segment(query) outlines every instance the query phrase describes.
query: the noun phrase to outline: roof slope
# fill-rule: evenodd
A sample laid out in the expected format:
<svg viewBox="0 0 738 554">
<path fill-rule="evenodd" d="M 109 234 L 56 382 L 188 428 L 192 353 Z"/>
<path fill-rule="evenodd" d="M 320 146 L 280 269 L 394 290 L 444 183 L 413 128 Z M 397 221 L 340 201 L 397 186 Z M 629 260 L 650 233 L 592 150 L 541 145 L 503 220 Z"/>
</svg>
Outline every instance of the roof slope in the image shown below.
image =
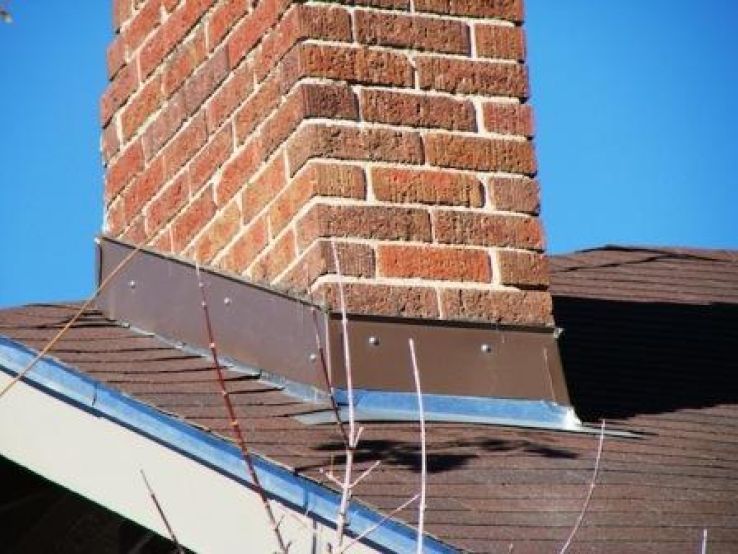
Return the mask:
<svg viewBox="0 0 738 554">
<path fill-rule="evenodd" d="M 692 552 L 699 544 L 703 528 L 709 528 L 710 552 L 735 552 L 738 548 L 738 392 L 733 347 L 738 341 L 738 279 L 726 277 L 713 287 L 711 275 L 738 275 L 738 261 L 733 253 L 684 256 L 682 251 L 607 248 L 553 259 L 556 320 L 565 330 L 562 340 L 563 362 L 576 408 L 587 418 L 607 417 L 609 426 L 642 433 L 639 439 L 606 438 L 597 487 L 573 552 Z M 511 543 L 515 553 L 555 552 L 561 546 L 580 512 L 594 463 L 598 437 L 464 424 L 430 424 L 428 436 L 429 464 L 427 528 L 432 534 L 466 551 L 507 552 Z M 208 360 L 109 321 L 90 311 L 57 346 L 52 355 L 90 375 L 187 422 L 226 436 L 228 429 Z M 332 456 L 339 464 L 342 447 L 332 427 L 308 427 L 290 417 L 314 409 L 271 386 L 230 371 L 228 384 L 253 450 L 319 481 Z M 360 469 L 381 458 L 382 466 L 355 491 L 362 502 L 389 512 L 417 491 L 419 475 L 418 431 L 416 424 L 366 424 L 360 447 Z M 31 306 L 0 312 L 0 333 L 39 349 L 74 312 L 74 306 Z M 412 507 L 399 515 L 412 524 L 416 515 Z M 700 275 L 687 281 L 683 273 L 696 269 Z M 716 298 L 729 299 L 724 305 L 706 306 Z M 678 281 L 689 291 L 689 303 L 680 292 Z"/>
</svg>

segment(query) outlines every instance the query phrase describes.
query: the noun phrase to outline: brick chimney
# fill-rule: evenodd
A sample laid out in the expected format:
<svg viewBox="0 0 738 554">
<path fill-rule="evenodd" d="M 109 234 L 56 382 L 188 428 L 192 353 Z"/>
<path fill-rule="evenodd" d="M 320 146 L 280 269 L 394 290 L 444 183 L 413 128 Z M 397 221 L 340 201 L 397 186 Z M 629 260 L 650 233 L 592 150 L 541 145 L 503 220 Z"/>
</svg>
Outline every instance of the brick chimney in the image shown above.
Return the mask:
<svg viewBox="0 0 738 554">
<path fill-rule="evenodd" d="M 521 0 L 345 0 L 304 2 L 297 0 L 114 0 L 115 37 L 107 54 L 110 83 L 101 100 L 102 148 L 106 168 L 104 235 L 193 261 L 302 298 L 308 295 L 337 307 L 337 278 L 330 241 L 337 245 L 349 313 L 549 327 L 552 321 L 533 143 Z"/>
</svg>

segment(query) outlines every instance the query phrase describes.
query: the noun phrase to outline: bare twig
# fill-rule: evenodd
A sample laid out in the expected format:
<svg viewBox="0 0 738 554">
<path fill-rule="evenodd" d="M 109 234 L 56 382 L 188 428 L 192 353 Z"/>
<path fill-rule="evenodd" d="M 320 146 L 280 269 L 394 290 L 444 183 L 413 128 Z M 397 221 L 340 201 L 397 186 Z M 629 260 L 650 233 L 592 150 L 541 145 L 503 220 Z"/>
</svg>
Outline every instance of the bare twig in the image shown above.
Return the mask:
<svg viewBox="0 0 738 554">
<path fill-rule="evenodd" d="M 345 465 L 343 482 L 341 488 L 341 498 L 337 518 L 337 548 L 340 552 L 346 530 L 348 508 L 352 493 L 352 475 L 355 451 L 358 441 L 358 437 L 356 433 L 354 405 L 353 400 L 353 385 L 351 364 L 350 347 L 348 333 L 348 322 L 345 298 L 340 262 L 335 242 L 331 240 L 331 245 L 335 271 L 338 278 L 338 284 L 341 314 L 342 318 L 342 339 L 343 343 L 347 393 L 349 424 L 349 431 L 345 451 Z"/>
<path fill-rule="evenodd" d="M 367 477 L 381 464 L 381 460 L 376 460 L 374 463 L 355 479 L 351 485 L 352 490 L 362 481 Z"/>
<path fill-rule="evenodd" d="M 588 492 L 580 513 L 565 543 L 558 554 L 565 554 L 570 547 L 575 536 L 582 524 L 591 500 L 597 481 L 599 471 L 603 448 L 605 432 L 605 420 L 602 420 L 597 453 L 593 473 L 589 485 Z"/>
<path fill-rule="evenodd" d="M 323 346 L 320 339 L 319 328 L 317 318 L 317 310 L 312 306 L 311 311 L 316 343 L 316 347 L 318 354 L 318 360 L 329 395 L 330 402 L 338 432 L 346 449 L 349 445 L 349 438 L 342 420 L 340 414 L 338 403 L 336 399 L 335 391 L 327 364 Z"/>
<path fill-rule="evenodd" d="M 427 470 L 426 433 L 424 411 L 423 398 L 414 340 L 411 338 L 408 340 L 413 370 L 414 379 L 418 403 L 421 443 L 421 485 L 420 500 L 418 508 L 418 525 L 417 554 L 422 554 L 423 550 L 424 526 L 426 504 Z"/>
<path fill-rule="evenodd" d="M 166 528 L 170 538 L 175 547 L 178 554 L 184 554 L 184 550 L 179 543 L 177 538 L 169 521 L 165 514 L 164 510 L 159 502 L 155 493 L 149 482 L 143 469 L 140 469 L 140 473 L 154 505 L 162 521 Z"/>
<path fill-rule="evenodd" d="M 6 393 L 29 373 L 40 359 L 44 357 L 79 319 L 90 306 L 101 292 L 104 290 L 113 279 L 133 258 L 142 248 L 141 244 L 128 254 L 121 261 L 102 281 L 91 297 L 87 299 L 75 314 L 66 324 L 26 366 L 0 391 L 0 398 L 2 398 Z"/>
<path fill-rule="evenodd" d="M 229 418 L 232 434 L 240 449 L 250 477 L 260 497 L 280 550 L 283 554 L 287 554 L 288 548 L 279 529 L 279 525 L 257 473 L 252 457 L 236 414 L 227 388 L 219 358 L 203 280 L 200 273 L 199 265 L 196 264 L 195 273 L 200 294 L 209 346 L 219 387 Z"/>
<path fill-rule="evenodd" d="M 708 531 L 706 527 L 705 529 L 704 527 L 702 535 L 701 550 L 701 554 L 707 554 L 708 535 Z"/>
<path fill-rule="evenodd" d="M 419 498 L 421 494 L 417 494 L 406 501 L 369 528 L 348 543 L 340 552 L 345 552 L 350 548 L 358 543 L 384 524 L 395 515 L 407 507 Z"/>
</svg>

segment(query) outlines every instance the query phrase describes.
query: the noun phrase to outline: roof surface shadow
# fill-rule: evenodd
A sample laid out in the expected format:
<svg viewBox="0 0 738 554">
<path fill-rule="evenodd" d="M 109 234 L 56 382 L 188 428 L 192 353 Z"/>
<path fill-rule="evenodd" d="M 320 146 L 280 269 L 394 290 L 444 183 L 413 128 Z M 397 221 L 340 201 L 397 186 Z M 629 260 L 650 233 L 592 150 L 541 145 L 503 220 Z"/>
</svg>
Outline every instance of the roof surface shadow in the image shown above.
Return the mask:
<svg viewBox="0 0 738 554">
<path fill-rule="evenodd" d="M 565 329 L 560 341 L 563 366 L 572 401 L 580 417 L 586 421 L 592 421 L 707 407 L 738 403 L 738 389 L 736 377 L 738 370 L 738 304 L 694 304 L 634 302 L 554 296 L 554 311 L 558 325 Z"/>
</svg>

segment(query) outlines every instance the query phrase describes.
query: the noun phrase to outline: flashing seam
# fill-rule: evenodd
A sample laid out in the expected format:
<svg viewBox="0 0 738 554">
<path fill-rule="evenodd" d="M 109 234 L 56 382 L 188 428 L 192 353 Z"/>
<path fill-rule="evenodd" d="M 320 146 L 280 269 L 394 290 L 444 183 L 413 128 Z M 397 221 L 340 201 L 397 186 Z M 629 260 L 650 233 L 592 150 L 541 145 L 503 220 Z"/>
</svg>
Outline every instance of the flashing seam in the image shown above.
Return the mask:
<svg viewBox="0 0 738 554">
<path fill-rule="evenodd" d="M 72 405 L 121 425 L 195 460 L 249 487 L 254 487 L 245 469 L 241 453 L 236 446 L 225 440 L 198 429 L 103 384 L 56 360 L 44 356 L 24 378 L 23 382 Z M 267 494 L 308 516 L 320 519 L 334 526 L 340 500 L 338 494 L 255 453 L 254 462 Z M 386 516 L 359 503 L 353 501 L 349 508 L 349 532 L 355 537 L 382 522 L 363 542 L 386 552 L 414 551 L 418 532 L 408 525 L 393 519 L 383 521 Z M 37 352 L 0 334 L 0 370 L 13 376 L 18 375 L 35 356 Z M 431 536 L 424 535 L 424 551 L 433 554 L 451 554 L 459 551 Z"/>
</svg>

